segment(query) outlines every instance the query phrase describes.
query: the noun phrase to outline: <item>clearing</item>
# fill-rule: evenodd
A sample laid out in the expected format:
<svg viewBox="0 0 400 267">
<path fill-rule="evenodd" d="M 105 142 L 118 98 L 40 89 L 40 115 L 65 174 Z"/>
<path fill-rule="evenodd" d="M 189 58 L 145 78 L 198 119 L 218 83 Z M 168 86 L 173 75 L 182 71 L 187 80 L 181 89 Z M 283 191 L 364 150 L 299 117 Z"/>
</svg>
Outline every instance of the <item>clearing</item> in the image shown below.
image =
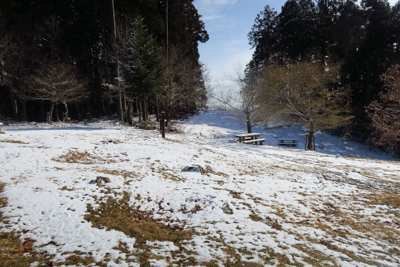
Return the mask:
<svg viewBox="0 0 400 267">
<path fill-rule="evenodd" d="M 272 129 L 254 128 L 267 140 L 263 146 L 246 145 L 234 142 L 233 134 L 244 133 L 245 127 L 218 111 L 208 111 L 175 124 L 184 133 L 168 134 L 163 140 L 158 131 L 127 127 L 112 120 L 99 120 L 76 124 L 13 123 L 1 129 L 6 133 L 0 136 L 0 215 L 2 238 L 0 249 L 0 262 L 6 266 L 158 266 L 400 266 L 400 164 L 391 156 L 348 140 L 318 132 L 316 139 L 317 152 L 303 150 L 305 129 L 297 125 Z M 278 147 L 279 138 L 299 139 L 298 148 Z M 204 167 L 204 176 L 197 172 L 181 172 L 182 168 L 195 164 Z M 109 183 L 96 184 L 97 177 L 110 179 Z"/>
</svg>

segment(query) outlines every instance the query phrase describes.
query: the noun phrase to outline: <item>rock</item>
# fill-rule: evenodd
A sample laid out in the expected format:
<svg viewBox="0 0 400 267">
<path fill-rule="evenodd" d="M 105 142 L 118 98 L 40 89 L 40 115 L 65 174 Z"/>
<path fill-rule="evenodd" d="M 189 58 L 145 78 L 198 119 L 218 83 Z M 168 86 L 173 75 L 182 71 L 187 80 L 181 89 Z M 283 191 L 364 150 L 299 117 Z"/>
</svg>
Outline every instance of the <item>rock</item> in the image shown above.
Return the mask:
<svg viewBox="0 0 400 267">
<path fill-rule="evenodd" d="M 334 157 L 337 159 L 345 159 L 343 155 L 342 154 L 338 154 Z"/>
<path fill-rule="evenodd" d="M 229 205 L 227 201 L 226 203 L 224 203 L 222 208 L 224 212 L 224 213 L 229 214 L 233 214 L 233 210 L 232 209 Z"/>
<path fill-rule="evenodd" d="M 100 185 L 104 182 L 105 183 L 110 183 L 110 179 L 106 177 L 98 176 L 96 178 L 96 182 L 99 186 Z"/>
<path fill-rule="evenodd" d="M 199 173 L 204 174 L 204 169 L 199 165 L 193 165 L 191 166 L 185 166 L 182 170 L 181 172 L 201 172 Z"/>
<path fill-rule="evenodd" d="M 103 179 L 102 178 L 104 177 L 99 176 L 96 178 L 96 182 L 99 187 L 102 183 Z"/>
</svg>

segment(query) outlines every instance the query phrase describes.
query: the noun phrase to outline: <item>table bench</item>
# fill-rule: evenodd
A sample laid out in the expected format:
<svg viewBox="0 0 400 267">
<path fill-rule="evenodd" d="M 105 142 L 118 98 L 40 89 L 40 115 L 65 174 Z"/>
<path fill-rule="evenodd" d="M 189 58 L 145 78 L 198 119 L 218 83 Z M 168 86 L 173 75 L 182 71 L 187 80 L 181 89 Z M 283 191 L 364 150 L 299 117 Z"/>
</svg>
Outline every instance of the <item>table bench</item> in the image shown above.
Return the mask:
<svg viewBox="0 0 400 267">
<path fill-rule="evenodd" d="M 267 140 L 268 139 L 254 139 L 250 140 L 247 140 L 242 142 L 242 143 L 249 144 L 255 144 L 259 143 L 259 145 L 263 145 L 261 144 Z"/>
<path fill-rule="evenodd" d="M 278 145 L 285 146 L 297 146 L 298 144 L 298 140 L 296 139 L 279 139 L 279 141 Z"/>
<path fill-rule="evenodd" d="M 238 134 L 233 136 L 237 137 L 239 142 L 241 143 L 245 141 L 249 141 L 257 139 L 261 134 L 259 133 L 249 133 L 245 134 Z"/>
<path fill-rule="evenodd" d="M 261 145 L 263 145 L 261 144 L 267 140 L 265 139 L 258 139 L 258 137 L 262 134 L 258 133 L 249 133 L 245 134 L 241 134 L 233 135 L 239 139 L 237 140 L 241 143 L 248 144 L 255 144 L 259 143 Z"/>
</svg>

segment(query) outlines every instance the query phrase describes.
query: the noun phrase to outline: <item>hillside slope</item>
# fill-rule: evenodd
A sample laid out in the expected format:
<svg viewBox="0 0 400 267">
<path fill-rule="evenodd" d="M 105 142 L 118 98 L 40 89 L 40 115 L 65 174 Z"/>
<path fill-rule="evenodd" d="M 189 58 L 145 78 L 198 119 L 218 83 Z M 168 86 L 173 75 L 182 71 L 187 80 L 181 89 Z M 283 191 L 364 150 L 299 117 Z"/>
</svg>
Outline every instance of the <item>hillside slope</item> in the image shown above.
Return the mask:
<svg viewBox="0 0 400 267">
<path fill-rule="evenodd" d="M 222 266 L 398 266 L 400 262 L 400 230 L 399 163 L 389 156 L 361 145 L 320 133 L 317 137 L 318 152 L 304 151 L 301 144 L 295 149 L 278 147 L 275 141 L 282 136 L 301 138 L 304 130 L 298 126 L 266 130 L 256 127 L 268 140 L 265 146 L 246 145 L 234 142 L 233 134 L 243 132 L 246 127 L 228 118 L 222 113 L 210 110 L 175 124 L 184 133 L 168 134 L 166 139 L 162 139 L 158 131 L 127 127 L 109 119 L 78 124 L 54 124 L 18 123 L 2 128 L 7 133 L 0 136 L 0 182 L 5 184 L 3 196 L 7 198 L 8 205 L 0 210 L 9 220 L 1 225 L 1 232 L 17 231 L 23 240 L 29 238 L 35 241 L 33 247 L 34 251 L 45 251 L 55 265 L 116 266 Z M 184 166 L 201 165 L 205 173 L 181 171 Z"/>
</svg>

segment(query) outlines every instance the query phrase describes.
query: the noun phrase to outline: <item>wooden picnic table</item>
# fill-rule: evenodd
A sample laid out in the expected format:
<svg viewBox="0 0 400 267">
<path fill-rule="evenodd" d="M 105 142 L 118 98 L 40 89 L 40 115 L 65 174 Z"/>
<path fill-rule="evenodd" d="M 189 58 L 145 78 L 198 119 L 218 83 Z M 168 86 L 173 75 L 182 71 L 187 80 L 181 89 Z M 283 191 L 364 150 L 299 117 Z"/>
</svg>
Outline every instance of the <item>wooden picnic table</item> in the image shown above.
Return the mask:
<svg viewBox="0 0 400 267">
<path fill-rule="evenodd" d="M 298 144 L 298 140 L 296 139 L 279 139 L 279 143 L 278 144 L 282 146 L 297 146 Z"/>
<path fill-rule="evenodd" d="M 233 135 L 238 138 L 239 142 L 242 143 L 243 141 L 250 140 L 254 140 L 258 138 L 261 134 L 259 133 L 249 133 L 245 134 L 239 134 Z"/>
<path fill-rule="evenodd" d="M 245 134 L 238 134 L 233 136 L 237 137 L 240 143 L 249 144 L 255 144 L 259 143 L 261 145 L 263 145 L 261 144 L 267 140 L 265 139 L 258 139 L 258 137 L 262 134 L 258 133 L 249 133 Z"/>
</svg>

